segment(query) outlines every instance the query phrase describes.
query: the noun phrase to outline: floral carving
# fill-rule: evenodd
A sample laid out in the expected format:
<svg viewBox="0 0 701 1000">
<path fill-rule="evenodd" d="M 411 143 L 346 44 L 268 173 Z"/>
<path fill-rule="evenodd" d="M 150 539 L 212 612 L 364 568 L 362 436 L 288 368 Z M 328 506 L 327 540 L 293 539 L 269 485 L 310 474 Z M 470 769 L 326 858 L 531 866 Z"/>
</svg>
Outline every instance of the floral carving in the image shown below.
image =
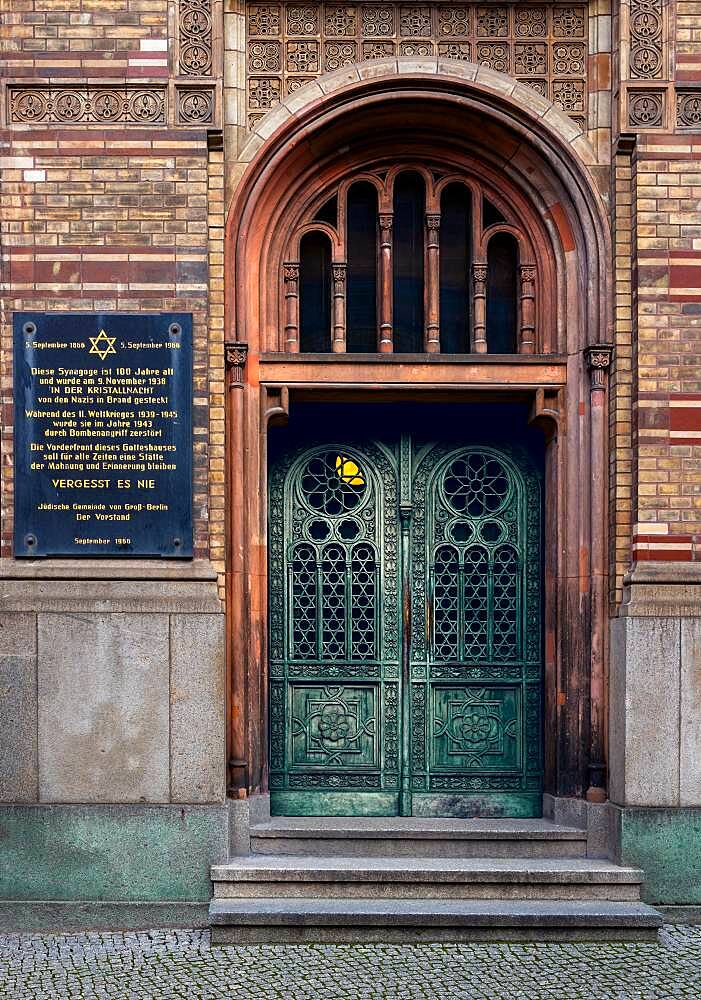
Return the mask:
<svg viewBox="0 0 701 1000">
<path fill-rule="evenodd" d="M 279 41 L 267 41 L 263 42 L 254 42 L 248 46 L 248 66 L 249 72 L 257 73 L 266 72 L 275 72 L 281 70 L 281 49 Z"/>
<path fill-rule="evenodd" d="M 355 41 L 342 41 L 338 42 L 326 42 L 324 50 L 324 67 L 326 71 L 332 71 L 353 63 L 357 60 L 357 47 Z"/>
<path fill-rule="evenodd" d="M 400 55 L 409 56 L 420 56 L 420 57 L 432 55 L 434 50 L 432 41 L 419 41 L 410 42 L 402 42 L 400 46 Z"/>
<path fill-rule="evenodd" d="M 357 15 L 355 6 L 335 5 L 326 5 L 324 25 L 326 35 L 333 37 L 340 36 L 355 36 L 357 29 Z"/>
<path fill-rule="evenodd" d="M 429 2 L 417 4 L 397 3 L 345 3 L 335 0 L 329 3 L 287 4 L 279 3 L 246 5 L 247 30 L 248 112 L 250 122 L 257 122 L 264 111 L 314 77 L 341 69 L 360 60 L 383 59 L 397 55 L 423 58 L 438 54 L 441 58 L 478 62 L 499 72 L 512 73 L 545 97 L 552 97 L 585 129 L 586 123 L 587 14 L 584 5 L 483 3 L 472 4 Z"/>
<path fill-rule="evenodd" d="M 540 6 L 516 7 L 515 15 L 514 34 L 518 37 L 541 37 L 546 35 L 547 31 L 546 9 Z"/>
<path fill-rule="evenodd" d="M 394 9 L 393 5 L 385 5 L 379 6 L 362 4 L 362 31 L 364 35 L 371 36 L 388 36 L 394 34 Z"/>
<path fill-rule="evenodd" d="M 317 4 L 299 6 L 287 5 L 286 10 L 287 33 L 291 35 L 314 35 L 318 32 L 319 18 L 319 8 Z"/>
<path fill-rule="evenodd" d="M 552 18 L 553 34 L 558 37 L 585 37 L 585 8 L 581 6 L 564 7 L 556 6 L 553 10 Z"/>
<path fill-rule="evenodd" d="M 166 93 L 164 87 L 119 86 L 83 87 L 71 85 L 67 87 L 19 87 L 10 89 L 10 121 L 20 123 L 43 122 L 57 124 L 105 124 L 130 123 L 135 124 L 164 124 L 166 119 Z"/>
<path fill-rule="evenodd" d="M 287 43 L 286 56 L 286 67 L 288 72 L 295 73 L 315 73 L 319 71 L 319 43 L 315 41 L 291 41 Z"/>
<path fill-rule="evenodd" d="M 393 56 L 395 51 L 394 42 L 390 41 L 378 41 L 374 42 L 364 42 L 362 51 L 364 59 L 372 59 L 383 58 Z"/>
<path fill-rule="evenodd" d="M 507 73 L 509 70 L 509 46 L 505 44 L 488 42 L 490 43 L 480 43 L 477 47 L 477 62 L 499 72 Z"/>
<path fill-rule="evenodd" d="M 553 45 L 552 52 L 553 73 L 559 75 L 584 75 L 586 54 L 585 46 L 579 43 L 567 44 L 559 42 Z"/>
<path fill-rule="evenodd" d="M 542 43 L 536 43 L 528 44 L 516 43 L 514 48 L 515 70 L 516 74 L 531 75 L 538 75 L 546 73 L 547 69 L 547 52 L 546 45 Z"/>
<path fill-rule="evenodd" d="M 268 109 L 280 102 L 280 79 L 274 78 L 253 78 L 248 81 L 248 93 L 249 107 L 253 109 Z"/>
<path fill-rule="evenodd" d="M 567 112 L 584 110 L 584 83 L 580 80 L 569 79 L 567 80 L 557 80 L 553 82 L 553 89 L 552 98 L 554 103 Z"/>
<path fill-rule="evenodd" d="M 471 46 L 469 42 L 439 42 L 438 47 L 438 54 L 442 57 L 465 61 L 471 61 Z"/>
<path fill-rule="evenodd" d="M 246 9 L 248 32 L 250 36 L 276 36 L 280 29 L 280 4 L 248 4 Z"/>
<path fill-rule="evenodd" d="M 204 124 L 213 122 L 214 99 L 212 90 L 187 90 L 183 89 L 178 91 L 178 121 L 183 124 Z"/>
<path fill-rule="evenodd" d="M 182 75 L 210 75 L 212 70 L 212 27 L 211 6 L 209 0 L 179 0 L 179 68 Z"/>
<path fill-rule="evenodd" d="M 630 127 L 638 127 L 642 128 L 661 127 L 663 123 L 663 94 L 659 91 L 629 91 L 628 98 L 628 123 Z"/>
<path fill-rule="evenodd" d="M 685 127 L 697 128 L 701 127 L 701 93 L 696 92 L 681 93 L 677 93 L 676 121 L 678 126 Z"/>
<path fill-rule="evenodd" d="M 427 6 L 402 6 L 400 9 L 400 36 L 430 36 L 432 32 L 431 17 L 431 9 Z"/>
<path fill-rule="evenodd" d="M 471 21 L 470 12 L 470 7 L 466 6 L 443 6 L 442 4 L 438 6 L 438 29 L 440 35 L 455 36 L 466 35 L 470 33 L 470 25 Z"/>
<path fill-rule="evenodd" d="M 500 7 L 482 6 L 477 8 L 477 37 L 504 37 L 508 35 L 508 11 L 506 7 Z"/>
<path fill-rule="evenodd" d="M 662 76 L 663 51 L 662 47 L 663 17 L 661 0 L 631 0 L 630 19 L 631 38 L 630 43 L 630 74 L 632 78 L 654 79 Z"/>
</svg>

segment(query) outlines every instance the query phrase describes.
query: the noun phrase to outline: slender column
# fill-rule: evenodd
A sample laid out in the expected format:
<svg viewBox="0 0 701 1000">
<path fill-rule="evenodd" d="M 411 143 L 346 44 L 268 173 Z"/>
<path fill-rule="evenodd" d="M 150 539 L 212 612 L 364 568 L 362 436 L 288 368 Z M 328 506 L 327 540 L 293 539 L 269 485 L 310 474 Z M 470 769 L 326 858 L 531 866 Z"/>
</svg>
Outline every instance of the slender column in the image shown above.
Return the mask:
<svg viewBox="0 0 701 1000">
<path fill-rule="evenodd" d="M 520 265 L 520 294 L 519 353 L 530 354 L 535 353 L 535 293 L 536 267 L 532 265 Z"/>
<path fill-rule="evenodd" d="M 285 304 L 285 351 L 292 353 L 299 353 L 299 277 L 300 265 L 296 262 L 288 262 L 283 265 Z"/>
<path fill-rule="evenodd" d="M 476 353 L 487 353 L 488 347 L 486 337 L 486 301 L 487 265 L 483 263 L 474 263 L 473 268 L 473 314 L 472 351 Z"/>
<path fill-rule="evenodd" d="M 334 353 L 342 353 L 346 351 L 346 281 L 347 265 L 343 263 L 335 263 L 333 267 L 333 318 L 332 349 Z"/>
<path fill-rule="evenodd" d="M 605 651 L 607 620 L 606 605 L 606 583 L 607 521 L 606 485 L 607 481 L 607 397 L 608 373 L 613 351 L 612 345 L 594 345 L 584 351 L 590 374 L 591 404 L 590 409 L 591 528 L 590 532 L 591 614 L 590 713 L 589 787 L 586 794 L 587 801 L 604 802 L 607 796 L 606 731 L 606 680 Z"/>
<path fill-rule="evenodd" d="M 229 574 L 230 590 L 227 610 L 231 620 L 229 636 L 239 636 L 246 634 L 245 615 L 246 598 L 244 580 L 244 555 L 241 546 L 232 544 L 233 540 L 245 537 L 244 524 L 245 489 L 242 456 L 245 447 L 244 436 L 244 379 L 248 345 L 241 343 L 226 343 L 225 348 L 225 361 L 227 373 L 229 438 L 239 461 L 228 462 L 229 519 L 228 536 L 230 570 Z M 230 730 L 228 767 L 229 771 L 228 787 L 234 795 L 245 796 L 249 785 L 249 758 L 247 750 L 247 667 L 240 649 L 227 648 L 229 664 Z"/>
<path fill-rule="evenodd" d="M 427 260 L 426 289 L 426 324 L 424 338 L 424 348 L 427 353 L 436 353 L 440 352 L 439 320 L 440 298 L 440 246 L 439 242 L 440 214 L 428 214 L 426 218 L 427 236 L 426 240 Z"/>
<path fill-rule="evenodd" d="M 393 215 L 381 213 L 379 217 L 380 235 L 380 312 L 379 349 L 380 353 L 391 353 L 393 349 L 393 270 L 392 247 L 392 235 Z"/>
</svg>

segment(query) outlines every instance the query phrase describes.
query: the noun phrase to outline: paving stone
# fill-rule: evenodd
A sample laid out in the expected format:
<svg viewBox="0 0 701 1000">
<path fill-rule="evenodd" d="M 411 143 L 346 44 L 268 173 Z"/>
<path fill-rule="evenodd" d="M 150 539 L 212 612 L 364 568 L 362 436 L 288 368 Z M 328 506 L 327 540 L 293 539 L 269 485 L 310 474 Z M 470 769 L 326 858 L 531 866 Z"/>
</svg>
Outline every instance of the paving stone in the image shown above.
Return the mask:
<svg viewBox="0 0 701 1000">
<path fill-rule="evenodd" d="M 443 1000 L 447 997 L 475 1000 L 642 1000 L 666 1000 L 701 997 L 701 927 L 665 925 L 657 943 L 483 944 L 236 946 L 212 949 L 208 931 L 192 930 L 0 936 L 0 997 L 15 1000 L 52 1000 L 109 998 L 113 1000 L 218 1000 L 224 996 L 233 1000 L 366 1000 Z"/>
</svg>

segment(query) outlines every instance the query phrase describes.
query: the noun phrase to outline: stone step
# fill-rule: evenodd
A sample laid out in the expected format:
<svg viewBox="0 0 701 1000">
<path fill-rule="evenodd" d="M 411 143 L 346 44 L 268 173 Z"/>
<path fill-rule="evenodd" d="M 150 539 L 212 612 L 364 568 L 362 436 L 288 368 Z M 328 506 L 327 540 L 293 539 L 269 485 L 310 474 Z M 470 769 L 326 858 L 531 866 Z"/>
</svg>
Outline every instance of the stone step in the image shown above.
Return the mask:
<svg viewBox="0 0 701 1000">
<path fill-rule="evenodd" d="M 586 856 L 586 832 L 581 829 L 559 825 L 545 819 L 461 820 L 393 817 L 385 818 L 307 817 L 278 817 L 250 827 L 251 851 L 265 855 L 280 854 L 331 856 L 513 857 L 570 858 Z"/>
<path fill-rule="evenodd" d="M 654 909 L 640 902 L 527 900 L 402 900 L 287 898 L 270 897 L 265 899 L 216 899 L 209 905 L 213 944 L 263 944 L 345 942 L 357 943 L 372 942 L 393 943 L 486 940 L 602 940 L 611 941 L 654 940 L 663 918 Z"/>
<path fill-rule="evenodd" d="M 280 855 L 253 855 L 229 860 L 227 864 L 214 866 L 211 870 L 215 898 L 285 897 L 403 899 L 599 899 L 615 901 L 639 901 L 643 873 L 639 870 L 592 859 L 489 858 L 357 857 L 319 857 Z"/>
</svg>

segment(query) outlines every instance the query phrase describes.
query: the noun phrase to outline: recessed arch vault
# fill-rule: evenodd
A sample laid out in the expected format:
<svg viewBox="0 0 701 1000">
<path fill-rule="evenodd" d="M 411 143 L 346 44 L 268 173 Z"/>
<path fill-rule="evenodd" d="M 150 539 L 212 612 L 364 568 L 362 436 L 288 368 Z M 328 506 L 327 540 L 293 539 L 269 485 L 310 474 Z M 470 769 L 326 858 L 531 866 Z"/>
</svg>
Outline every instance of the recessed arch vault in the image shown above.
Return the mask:
<svg viewBox="0 0 701 1000">
<path fill-rule="evenodd" d="M 362 176 L 363 165 L 396 162 L 400 150 L 408 163 L 425 164 L 435 161 L 502 192 L 531 219 L 536 261 L 544 261 L 552 334 L 536 360 L 543 370 L 552 356 L 566 375 L 560 388 L 550 395 L 532 384 L 534 423 L 548 423 L 545 635 L 547 788 L 556 794 L 602 796 L 604 784 L 606 617 L 606 523 L 607 425 L 605 393 L 588 379 L 587 349 L 611 341 L 611 252 L 606 207 L 605 173 L 585 135 L 571 119 L 533 91 L 506 76 L 472 64 L 439 59 L 367 61 L 319 78 L 296 91 L 258 123 L 234 163 L 238 180 L 228 211 L 226 237 L 226 334 L 235 358 L 248 357 L 246 374 L 231 380 L 227 411 L 228 511 L 228 596 L 231 668 L 230 755 L 234 762 L 234 788 L 266 789 L 267 675 L 267 569 L 266 426 L 269 419 L 285 416 L 289 387 L 282 375 L 274 385 L 266 380 L 273 352 L 283 350 L 284 255 L 302 207 L 320 198 L 327 186 Z M 302 391 L 314 391 L 307 380 Z"/>
</svg>

